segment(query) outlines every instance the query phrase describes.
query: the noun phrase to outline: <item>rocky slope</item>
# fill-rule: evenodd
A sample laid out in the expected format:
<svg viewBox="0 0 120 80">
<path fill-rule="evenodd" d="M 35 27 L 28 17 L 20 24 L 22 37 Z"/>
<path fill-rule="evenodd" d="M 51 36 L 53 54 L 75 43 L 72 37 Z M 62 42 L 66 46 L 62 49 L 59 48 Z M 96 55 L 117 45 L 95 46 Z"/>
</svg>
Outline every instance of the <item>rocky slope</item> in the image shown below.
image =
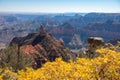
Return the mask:
<svg viewBox="0 0 120 80">
<path fill-rule="evenodd" d="M 112 20 L 108 20 L 105 22 L 101 22 L 91 23 L 86 27 L 85 27 L 81 30 L 82 36 L 82 38 L 83 36 L 85 40 L 86 39 L 91 36 L 95 36 L 94 37 L 98 36 L 104 38 L 105 42 L 110 40 L 113 39 L 119 39 L 120 37 L 120 22 L 117 22 Z"/>
<path fill-rule="evenodd" d="M 73 49 L 76 48 L 77 46 L 80 48 L 79 46 L 82 46 L 81 44 L 82 44 L 82 41 L 81 41 L 80 37 L 74 37 L 77 34 L 79 36 L 79 29 L 75 28 L 75 27 L 68 23 L 64 23 L 64 24 L 58 27 L 48 27 L 46 29 L 46 31 L 52 33 L 54 37 L 60 40 L 65 44 L 66 47 L 69 47 L 70 49 Z M 76 44 L 76 45 L 70 44 L 70 43 L 74 43 L 75 40 L 75 43 L 77 42 L 78 43 L 81 42 L 80 44 Z M 76 39 L 73 40 L 73 38 L 79 38 L 79 40 Z M 76 45 L 78 45 L 76 46 Z M 80 40 L 80 41 L 79 40 Z M 70 45 L 69 45 L 70 44 Z"/>
<path fill-rule="evenodd" d="M 43 27 L 40 28 L 40 33 L 31 33 L 24 37 L 17 37 L 13 38 L 13 39 L 10 44 L 11 47 L 12 45 L 16 44 L 20 46 L 20 49 L 22 49 L 24 53 L 37 56 L 37 58 L 36 58 L 38 62 L 53 61 L 56 59 L 54 58 L 60 57 L 64 59 L 62 60 L 68 61 L 69 59 L 73 59 L 73 55 L 74 56 L 70 50 L 65 48 L 63 43 L 57 40 L 53 37 L 52 36 L 50 33 L 47 33 L 45 32 Z"/>
</svg>

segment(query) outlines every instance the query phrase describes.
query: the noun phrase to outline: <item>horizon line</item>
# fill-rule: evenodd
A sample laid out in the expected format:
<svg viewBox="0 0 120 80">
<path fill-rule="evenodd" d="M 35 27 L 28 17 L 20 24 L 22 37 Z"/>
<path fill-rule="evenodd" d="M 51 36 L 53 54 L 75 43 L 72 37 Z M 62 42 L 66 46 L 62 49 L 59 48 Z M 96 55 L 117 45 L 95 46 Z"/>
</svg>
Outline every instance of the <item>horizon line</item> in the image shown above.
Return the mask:
<svg viewBox="0 0 120 80">
<path fill-rule="evenodd" d="M 15 11 L 17 12 L 13 11 L 0 11 L 0 13 L 9 13 L 7 14 L 12 13 L 17 13 L 15 14 L 19 13 L 24 14 L 30 13 L 28 14 L 61 14 L 70 13 L 120 13 L 120 12 L 100 12 L 96 11 L 96 12 L 95 11 L 87 12 L 71 12 L 73 11 L 69 12 L 65 11 L 67 12 L 31 12 L 33 11 L 29 12 L 21 12 L 17 11 L 19 12 Z"/>
</svg>

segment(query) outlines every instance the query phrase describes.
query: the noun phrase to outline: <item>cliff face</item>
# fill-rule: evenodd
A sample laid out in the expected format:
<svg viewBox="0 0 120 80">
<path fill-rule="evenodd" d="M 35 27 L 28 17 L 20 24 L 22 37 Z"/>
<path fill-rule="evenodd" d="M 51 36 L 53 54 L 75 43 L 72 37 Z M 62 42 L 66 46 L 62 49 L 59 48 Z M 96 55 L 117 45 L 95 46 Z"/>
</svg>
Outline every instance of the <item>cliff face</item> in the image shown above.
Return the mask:
<svg viewBox="0 0 120 80">
<path fill-rule="evenodd" d="M 83 38 L 87 40 L 88 37 L 92 36 L 96 37 L 97 36 L 102 37 L 105 41 L 105 42 L 110 40 L 113 39 L 119 39 L 120 37 L 120 22 L 116 22 L 111 20 L 107 20 L 109 21 L 103 22 L 92 23 L 88 24 L 88 26 L 83 28 L 81 31 L 82 37 L 85 37 Z"/>
<path fill-rule="evenodd" d="M 58 27 L 48 27 L 46 29 L 47 32 L 51 32 L 53 34 L 53 36 L 55 36 L 55 38 L 56 38 L 62 41 L 62 42 L 64 42 L 64 44 L 66 47 L 69 47 L 70 49 L 74 49 L 79 47 L 80 48 L 82 45 L 78 43 L 78 44 L 75 45 L 70 43 L 76 43 L 76 39 L 73 40 L 73 38 L 77 38 L 78 39 L 79 38 L 80 40 L 79 41 L 81 41 L 80 34 L 79 34 L 79 31 L 80 29 L 75 28 L 76 27 L 70 24 L 70 23 L 64 23 L 64 24 Z M 75 35 L 78 35 L 78 36 L 75 36 Z M 79 37 L 78 36 L 79 36 Z M 78 38 L 77 37 L 78 37 Z M 75 42 L 74 41 L 75 41 Z M 78 41 L 77 41 L 78 42 Z M 82 42 L 81 43 L 82 43 Z"/>
<path fill-rule="evenodd" d="M 65 48 L 63 43 L 57 40 L 53 37 L 52 36 L 50 33 L 47 33 L 45 32 L 43 27 L 40 28 L 40 33 L 31 33 L 24 37 L 17 37 L 13 38 L 13 39 L 10 44 L 11 47 L 13 44 L 16 44 L 20 46 L 21 50 L 23 50 L 24 53 L 32 55 L 36 55 L 38 59 L 39 58 L 41 57 L 44 61 L 48 60 L 46 61 L 54 61 L 55 59 L 55 58 L 59 57 L 63 58 L 63 60 L 67 61 L 71 58 L 73 57 L 72 52 L 69 50 Z"/>
</svg>

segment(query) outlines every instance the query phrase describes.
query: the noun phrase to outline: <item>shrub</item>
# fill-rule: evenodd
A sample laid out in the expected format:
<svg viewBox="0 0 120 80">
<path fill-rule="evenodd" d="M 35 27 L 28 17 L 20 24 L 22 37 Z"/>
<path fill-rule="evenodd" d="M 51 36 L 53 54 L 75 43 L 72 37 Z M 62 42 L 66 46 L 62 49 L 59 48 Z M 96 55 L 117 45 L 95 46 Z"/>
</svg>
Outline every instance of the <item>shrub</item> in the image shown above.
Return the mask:
<svg viewBox="0 0 120 80">
<path fill-rule="evenodd" d="M 17 45 L 12 45 L 14 46 L 11 46 L 3 50 L 2 51 L 0 55 L 0 67 L 3 68 L 10 67 L 15 71 L 19 70 L 20 69 L 25 69 L 26 67 L 30 67 L 31 66 L 32 58 L 30 55 L 25 54 L 21 51 L 19 50 Z"/>
</svg>

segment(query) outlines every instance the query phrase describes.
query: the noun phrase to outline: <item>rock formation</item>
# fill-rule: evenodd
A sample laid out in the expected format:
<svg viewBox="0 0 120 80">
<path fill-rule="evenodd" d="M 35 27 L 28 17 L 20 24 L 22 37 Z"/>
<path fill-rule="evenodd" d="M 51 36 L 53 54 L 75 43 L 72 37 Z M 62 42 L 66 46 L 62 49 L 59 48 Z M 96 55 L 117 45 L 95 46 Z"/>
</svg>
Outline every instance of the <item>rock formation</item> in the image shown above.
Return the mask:
<svg viewBox="0 0 120 80">
<path fill-rule="evenodd" d="M 53 36 L 52 38 L 52 35 L 47 33 L 44 31 L 44 27 L 42 25 L 40 28 L 40 32 L 38 33 L 31 33 L 24 37 L 17 37 L 13 38 L 13 39 L 10 44 L 11 47 L 12 45 L 16 44 L 21 46 L 21 51 L 22 49 L 24 53 L 37 56 L 37 58 L 35 58 L 35 60 L 34 64 L 37 64 L 36 67 L 37 65 L 37 68 L 41 66 L 41 64 L 46 62 L 47 61 L 54 61 L 57 57 L 61 57 L 63 60 L 67 61 L 75 55 L 72 55 L 72 52 L 64 47 L 63 43 L 62 43 L 54 38 Z"/>
<path fill-rule="evenodd" d="M 88 40 L 88 44 L 92 47 L 96 48 L 96 47 L 104 44 L 103 38 L 99 37 L 89 37 Z"/>
<path fill-rule="evenodd" d="M 95 55 L 94 54 L 96 49 L 104 45 L 104 41 L 103 38 L 99 37 L 89 37 L 88 40 L 88 47 L 87 45 L 88 51 L 87 52 L 94 55 L 91 56 Z"/>
<path fill-rule="evenodd" d="M 83 45 L 81 39 L 79 35 L 75 34 L 74 35 L 68 45 L 71 49 L 74 49 L 75 46 L 75 49 L 80 49 L 82 46 Z"/>
<path fill-rule="evenodd" d="M 41 26 L 40 29 L 40 33 L 41 35 L 45 35 L 46 33 L 43 26 Z"/>
</svg>

